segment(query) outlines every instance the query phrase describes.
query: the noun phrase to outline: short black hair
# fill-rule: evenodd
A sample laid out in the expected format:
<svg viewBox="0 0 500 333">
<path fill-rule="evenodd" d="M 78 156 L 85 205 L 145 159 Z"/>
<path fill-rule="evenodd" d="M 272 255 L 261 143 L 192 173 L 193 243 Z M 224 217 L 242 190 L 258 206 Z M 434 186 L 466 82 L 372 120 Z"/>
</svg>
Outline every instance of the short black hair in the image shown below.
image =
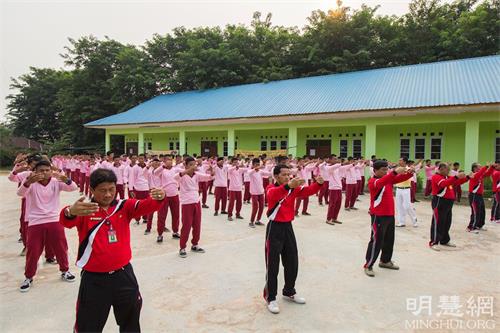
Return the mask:
<svg viewBox="0 0 500 333">
<path fill-rule="evenodd" d="M 428 163 L 426 162 L 431 162 L 431 160 L 430 159 L 426 159 L 425 162 Z"/>
<path fill-rule="evenodd" d="M 439 162 L 438 167 L 438 169 L 441 169 L 445 167 L 448 167 L 448 164 L 443 162 Z"/>
<path fill-rule="evenodd" d="M 42 166 L 46 166 L 51 167 L 51 163 L 48 161 L 44 159 L 42 159 L 38 161 L 37 162 L 33 168 L 33 170 L 35 170 L 39 167 Z"/>
<path fill-rule="evenodd" d="M 238 161 L 238 158 L 234 157 L 232 158 L 231 159 L 231 163 L 235 161 Z"/>
<path fill-rule="evenodd" d="M 256 158 L 253 158 L 252 160 L 252 164 L 260 164 L 260 159 Z"/>
<path fill-rule="evenodd" d="M 224 157 L 218 157 L 217 160 L 217 162 L 225 160 L 224 159 Z"/>
<path fill-rule="evenodd" d="M 101 168 L 97 169 L 91 173 L 90 178 L 90 188 L 95 189 L 99 184 L 108 182 L 109 183 L 115 183 L 116 185 L 117 179 L 116 174 L 112 170 Z"/>
<path fill-rule="evenodd" d="M 405 161 L 403 162 L 408 163 L 409 161 L 410 160 L 406 157 L 401 157 L 400 160 Z"/>
<path fill-rule="evenodd" d="M 454 161 L 453 166 L 460 166 L 460 163 L 459 162 L 455 162 Z"/>
<path fill-rule="evenodd" d="M 108 151 L 107 150 L 106 155 L 109 156 L 114 153 L 113 152 L 113 151 Z"/>
<path fill-rule="evenodd" d="M 373 162 L 373 169 L 375 170 L 379 170 L 379 169 L 384 167 L 388 167 L 388 162 L 384 160 L 375 160 L 377 161 Z"/>
<path fill-rule="evenodd" d="M 188 156 L 186 158 L 185 156 L 184 162 L 186 165 L 191 162 L 195 162 L 195 159 L 193 157 L 189 156 Z"/>
<path fill-rule="evenodd" d="M 471 167 L 471 171 L 474 172 L 475 172 L 474 170 L 479 167 L 479 164 L 477 163 L 472 163 Z"/>
<path fill-rule="evenodd" d="M 36 153 L 32 154 L 30 154 L 27 158 L 27 163 L 29 164 L 33 162 L 37 162 L 42 160 L 42 156 L 40 154 Z"/>
<path fill-rule="evenodd" d="M 275 166 L 273 170 L 273 175 L 279 175 L 282 169 L 288 169 L 290 168 L 286 165 L 284 164 L 280 164 L 276 166 Z"/>
</svg>

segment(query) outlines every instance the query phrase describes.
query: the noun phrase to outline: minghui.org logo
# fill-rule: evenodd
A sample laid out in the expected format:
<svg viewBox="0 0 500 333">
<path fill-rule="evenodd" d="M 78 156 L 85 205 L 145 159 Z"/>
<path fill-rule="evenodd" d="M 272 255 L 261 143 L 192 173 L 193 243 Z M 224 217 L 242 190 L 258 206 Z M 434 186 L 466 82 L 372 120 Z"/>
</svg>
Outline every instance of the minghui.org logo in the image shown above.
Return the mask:
<svg viewBox="0 0 500 333">
<path fill-rule="evenodd" d="M 424 329 L 449 330 L 496 330 L 496 322 L 493 318 L 494 314 L 494 298 L 491 296 L 470 296 L 465 303 L 461 303 L 460 296 L 440 296 L 436 306 L 434 307 L 432 296 L 418 296 L 420 297 L 406 299 L 406 307 L 407 311 L 417 318 L 405 321 L 405 329 L 413 330 Z"/>
</svg>

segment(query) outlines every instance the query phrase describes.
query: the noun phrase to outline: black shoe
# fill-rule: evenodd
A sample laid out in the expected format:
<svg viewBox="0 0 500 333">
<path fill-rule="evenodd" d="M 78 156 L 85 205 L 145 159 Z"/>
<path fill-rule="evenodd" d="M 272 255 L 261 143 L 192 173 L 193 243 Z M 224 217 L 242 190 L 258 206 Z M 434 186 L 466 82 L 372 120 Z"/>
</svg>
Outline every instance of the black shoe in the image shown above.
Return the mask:
<svg viewBox="0 0 500 333">
<path fill-rule="evenodd" d="M 173 233 L 172 236 L 172 238 L 176 239 L 180 239 L 180 237 L 179 233 Z"/>
<path fill-rule="evenodd" d="M 164 230 L 164 232 L 168 233 L 171 231 L 169 229 L 165 227 Z"/>
<path fill-rule="evenodd" d="M 143 224 L 147 224 L 148 221 L 145 219 L 143 219 Z"/>
<path fill-rule="evenodd" d="M 237 219 L 244 219 L 241 215 L 237 215 L 236 218 Z"/>
<path fill-rule="evenodd" d="M 206 253 L 204 252 L 206 251 L 197 245 L 193 246 L 191 248 L 192 253 L 193 252 L 202 253 Z"/>
<path fill-rule="evenodd" d="M 157 243 L 162 243 L 163 241 L 163 237 L 164 236 L 160 235 L 158 236 L 157 237 Z"/>
<path fill-rule="evenodd" d="M 76 278 L 73 274 L 68 271 L 61 273 L 61 279 L 67 282 L 73 282 L 77 279 Z"/>
<path fill-rule="evenodd" d="M 229 214 L 225 211 L 221 211 L 221 215 L 226 215 Z"/>
<path fill-rule="evenodd" d="M 46 261 L 46 263 L 51 264 L 57 264 L 57 262 L 55 258 L 47 258 Z"/>
<path fill-rule="evenodd" d="M 205 204 L 204 205 L 203 203 L 202 208 L 209 208 L 209 206 Z"/>
<path fill-rule="evenodd" d="M 419 200 L 415 199 L 414 202 L 421 202 Z M 459 201 L 458 200 L 458 202 L 459 202 Z"/>
<path fill-rule="evenodd" d="M 214 212 L 214 216 L 218 216 L 218 212 L 216 212 L 218 211 Z"/>
<path fill-rule="evenodd" d="M 254 228 L 255 228 L 255 223 L 251 222 L 249 223 L 249 227 Z"/>
<path fill-rule="evenodd" d="M 351 207 L 352 210 L 357 210 L 359 209 L 355 207 Z"/>
<path fill-rule="evenodd" d="M 303 212 L 302 215 L 306 216 L 310 216 L 311 214 L 307 212 Z"/>
<path fill-rule="evenodd" d="M 184 249 L 180 249 L 179 254 L 180 257 L 182 258 L 186 258 L 187 256 L 186 250 Z"/>
<path fill-rule="evenodd" d="M 262 226 L 265 224 L 259 221 L 258 221 L 254 223 L 256 224 L 254 225 L 258 225 Z"/>
<path fill-rule="evenodd" d="M 151 233 L 151 230 L 147 229 L 146 229 L 144 233 L 144 235 L 147 235 Z"/>
<path fill-rule="evenodd" d="M 18 243 L 22 243 L 22 239 L 21 236 L 18 240 Z"/>
</svg>

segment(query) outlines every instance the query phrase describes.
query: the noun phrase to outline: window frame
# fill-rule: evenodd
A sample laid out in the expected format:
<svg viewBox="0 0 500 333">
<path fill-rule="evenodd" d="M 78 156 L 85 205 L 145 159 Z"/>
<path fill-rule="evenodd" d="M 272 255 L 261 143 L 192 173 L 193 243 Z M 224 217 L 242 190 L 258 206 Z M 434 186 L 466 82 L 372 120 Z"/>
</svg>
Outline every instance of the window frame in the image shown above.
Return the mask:
<svg viewBox="0 0 500 333">
<path fill-rule="evenodd" d="M 353 139 L 351 140 L 352 152 L 352 156 L 355 158 L 361 158 L 359 157 L 363 156 L 363 144 L 362 139 Z M 359 141 L 359 147 L 360 145 L 359 154 L 357 157 L 354 150 L 354 143 L 355 141 Z"/>
<path fill-rule="evenodd" d="M 414 137 L 413 144 L 413 156 L 415 161 L 417 161 L 421 159 L 426 159 L 427 154 L 427 149 L 426 149 L 428 144 L 429 144 L 430 147 L 430 143 L 428 143 L 427 144 L 426 137 L 424 136 L 416 136 L 418 137 Z M 424 147 L 423 157 L 418 157 L 416 156 L 417 152 L 416 149 L 417 146 L 416 141 L 419 140 L 424 140 L 423 148 Z M 410 150 L 411 152 L 411 148 L 410 146 Z M 430 142 L 432 139 L 431 137 L 431 139 Z M 410 158 L 409 156 L 408 158 Z"/>
<path fill-rule="evenodd" d="M 349 140 L 347 139 L 340 139 L 339 142 L 339 157 L 342 158 L 347 158 L 349 155 Z M 346 143 L 346 149 L 345 156 L 343 156 L 342 151 L 342 142 L 345 141 Z"/>
<path fill-rule="evenodd" d="M 411 155 L 411 137 L 406 136 L 404 137 L 400 137 L 399 154 L 399 158 L 403 157 L 407 157 L 409 159 Z M 408 155 L 406 156 L 403 155 L 402 150 L 402 145 L 401 141 L 403 140 L 407 140 L 408 142 Z"/>
<path fill-rule="evenodd" d="M 443 147 L 443 136 L 431 136 L 429 142 L 430 140 L 429 146 L 430 144 L 430 154 L 429 156 L 431 160 L 440 160 L 442 159 L 443 151 L 442 153 Z M 440 139 L 440 145 L 439 158 L 433 158 L 432 145 L 432 140 L 435 139 Z"/>
</svg>

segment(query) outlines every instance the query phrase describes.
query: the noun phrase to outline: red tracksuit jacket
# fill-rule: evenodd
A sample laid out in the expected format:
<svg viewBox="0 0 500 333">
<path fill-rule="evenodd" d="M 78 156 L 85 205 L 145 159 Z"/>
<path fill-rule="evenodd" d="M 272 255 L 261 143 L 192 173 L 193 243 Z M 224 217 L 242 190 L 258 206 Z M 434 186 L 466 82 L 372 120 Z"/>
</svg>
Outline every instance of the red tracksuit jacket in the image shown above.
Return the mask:
<svg viewBox="0 0 500 333">
<path fill-rule="evenodd" d="M 492 191 L 495 193 L 500 191 L 500 171 L 495 170 L 492 175 Z"/>
<path fill-rule="evenodd" d="M 452 177 L 448 176 L 443 176 L 437 173 L 433 175 L 431 180 L 432 184 L 432 195 L 441 197 L 445 199 L 455 200 L 455 192 L 453 188 L 454 185 L 458 186 L 468 181 L 469 177 L 468 176 L 462 179 L 455 176 Z"/>
<path fill-rule="evenodd" d="M 414 173 L 402 174 L 398 174 L 393 171 L 380 178 L 375 176 L 370 178 L 368 185 L 370 193 L 370 205 L 369 212 L 371 215 L 382 216 L 394 216 L 395 212 L 393 192 L 393 185 L 406 180 L 412 177 Z"/>
<path fill-rule="evenodd" d="M 151 198 L 142 200 L 132 199 L 123 200 L 121 205 L 114 215 L 109 218 L 110 223 L 116 234 L 117 242 L 110 243 L 108 239 L 108 233 L 110 226 L 104 223 L 96 233 L 91 247 L 92 249 L 89 259 L 83 269 L 90 272 L 108 272 L 116 270 L 128 264 L 131 259 L 130 232 L 130 223 L 131 219 L 152 213 L 160 208 L 162 201 L 155 200 Z M 103 220 L 106 216 L 114 211 L 119 201 L 115 200 L 111 205 L 106 213 L 102 208 L 97 212 L 89 216 L 80 216 L 70 219 L 64 215 L 64 208 L 60 214 L 60 222 L 67 228 L 77 227 L 79 237 L 80 249 L 85 248 L 88 242 L 88 237 L 89 231 Z M 82 252 L 79 251 L 79 258 Z"/>
<path fill-rule="evenodd" d="M 302 197 L 304 198 L 317 193 L 321 187 L 318 183 L 314 182 L 309 186 L 307 186 L 294 188 L 290 194 L 288 194 L 290 189 L 287 184 L 278 186 L 277 184 L 271 184 L 267 187 L 268 213 L 276 206 L 281 199 L 288 195 L 288 197 L 283 201 L 279 210 L 274 220 L 274 222 L 290 223 L 294 218 L 295 214 L 295 198 Z"/>
<path fill-rule="evenodd" d="M 469 187 L 469 193 L 477 194 L 478 195 L 482 195 L 484 191 L 484 184 L 483 180 L 485 177 L 489 177 L 493 172 L 494 171 L 493 166 L 487 167 L 488 166 L 483 166 L 474 176 L 473 178 L 470 178 Z"/>
</svg>

